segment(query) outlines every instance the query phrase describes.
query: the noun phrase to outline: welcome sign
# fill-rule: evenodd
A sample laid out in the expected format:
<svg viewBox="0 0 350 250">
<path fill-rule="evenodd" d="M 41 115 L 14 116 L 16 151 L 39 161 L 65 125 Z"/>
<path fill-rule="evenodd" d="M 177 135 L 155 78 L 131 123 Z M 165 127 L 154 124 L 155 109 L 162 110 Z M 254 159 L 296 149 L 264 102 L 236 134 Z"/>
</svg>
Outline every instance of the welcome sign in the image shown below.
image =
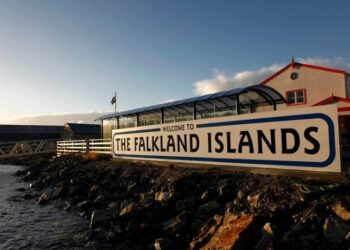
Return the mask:
<svg viewBox="0 0 350 250">
<path fill-rule="evenodd" d="M 131 128 L 113 130 L 112 134 L 113 142 L 113 157 L 123 158 L 207 164 L 226 165 L 244 167 L 272 168 L 334 172 L 341 172 L 340 163 L 337 108 L 336 104 L 319 107 L 300 108 L 291 110 L 275 111 L 208 119 Z"/>
</svg>

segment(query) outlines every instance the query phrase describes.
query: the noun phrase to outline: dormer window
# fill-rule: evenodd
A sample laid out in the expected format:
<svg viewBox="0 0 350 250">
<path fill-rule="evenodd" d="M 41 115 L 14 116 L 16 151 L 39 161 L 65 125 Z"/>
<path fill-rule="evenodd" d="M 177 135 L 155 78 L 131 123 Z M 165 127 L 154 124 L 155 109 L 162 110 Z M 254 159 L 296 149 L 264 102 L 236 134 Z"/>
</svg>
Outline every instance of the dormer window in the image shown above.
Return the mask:
<svg viewBox="0 0 350 250">
<path fill-rule="evenodd" d="M 304 89 L 298 89 L 300 90 L 287 91 L 286 94 L 287 105 L 298 105 L 305 104 L 306 102 L 306 90 Z"/>
</svg>

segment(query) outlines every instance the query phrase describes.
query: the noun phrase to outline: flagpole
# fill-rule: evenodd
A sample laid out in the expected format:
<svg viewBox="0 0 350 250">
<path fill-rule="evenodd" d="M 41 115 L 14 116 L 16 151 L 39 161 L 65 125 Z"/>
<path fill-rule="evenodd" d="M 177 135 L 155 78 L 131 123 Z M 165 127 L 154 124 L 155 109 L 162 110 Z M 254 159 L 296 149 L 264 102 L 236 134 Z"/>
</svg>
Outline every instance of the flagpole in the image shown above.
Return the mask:
<svg viewBox="0 0 350 250">
<path fill-rule="evenodd" d="M 117 115 L 116 117 L 117 111 L 117 92 L 115 92 L 115 104 L 114 102 L 115 106 L 115 129 L 117 129 Z"/>
</svg>

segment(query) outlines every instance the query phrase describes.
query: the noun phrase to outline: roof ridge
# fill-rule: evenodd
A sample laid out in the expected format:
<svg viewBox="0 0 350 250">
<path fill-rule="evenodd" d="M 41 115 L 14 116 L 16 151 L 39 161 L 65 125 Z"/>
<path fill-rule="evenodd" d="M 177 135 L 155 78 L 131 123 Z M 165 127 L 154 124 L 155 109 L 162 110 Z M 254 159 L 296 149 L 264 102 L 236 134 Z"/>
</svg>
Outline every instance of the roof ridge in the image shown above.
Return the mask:
<svg viewBox="0 0 350 250">
<path fill-rule="evenodd" d="M 294 61 L 294 57 L 291 62 L 278 71 L 267 78 L 260 83 L 264 85 L 291 67 L 295 68 L 295 65 L 305 67 L 329 72 L 342 74 L 346 75 L 350 75 L 346 70 L 341 69 L 337 69 L 329 67 L 315 65 L 298 62 Z"/>
</svg>

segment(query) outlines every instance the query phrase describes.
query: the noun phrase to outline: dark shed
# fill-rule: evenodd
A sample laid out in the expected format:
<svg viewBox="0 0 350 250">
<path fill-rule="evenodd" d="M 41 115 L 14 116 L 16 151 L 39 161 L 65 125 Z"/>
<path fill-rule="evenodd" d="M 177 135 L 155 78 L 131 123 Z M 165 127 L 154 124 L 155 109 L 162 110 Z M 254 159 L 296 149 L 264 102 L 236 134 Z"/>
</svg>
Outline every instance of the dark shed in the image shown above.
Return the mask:
<svg viewBox="0 0 350 250">
<path fill-rule="evenodd" d="M 61 134 L 61 138 L 64 139 L 76 139 L 74 140 L 81 139 L 97 139 L 101 138 L 101 126 L 98 124 L 91 124 L 71 123 L 66 123 L 63 130 Z"/>
<path fill-rule="evenodd" d="M 60 138 L 60 134 L 63 129 L 63 126 L 54 126 L 32 125 L 0 125 L 0 141 L 14 141 L 31 140 L 54 139 L 58 139 Z"/>
</svg>

